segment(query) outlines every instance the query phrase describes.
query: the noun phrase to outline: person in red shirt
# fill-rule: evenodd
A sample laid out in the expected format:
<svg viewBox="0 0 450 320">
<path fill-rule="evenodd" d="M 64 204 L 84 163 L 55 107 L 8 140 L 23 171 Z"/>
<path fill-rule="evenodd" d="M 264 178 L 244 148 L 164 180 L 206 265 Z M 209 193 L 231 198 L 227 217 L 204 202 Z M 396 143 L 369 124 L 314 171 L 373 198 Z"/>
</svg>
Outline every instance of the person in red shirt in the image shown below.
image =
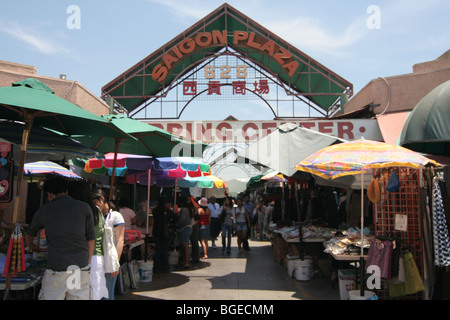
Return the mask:
<svg viewBox="0 0 450 320">
<path fill-rule="evenodd" d="M 211 214 L 208 208 L 208 203 L 207 198 L 204 197 L 199 200 L 199 206 L 198 210 L 199 218 L 199 222 L 198 220 L 200 230 L 199 231 L 199 238 L 203 251 L 203 255 L 201 259 L 208 259 L 208 240 L 210 237 L 210 232 Z"/>
</svg>

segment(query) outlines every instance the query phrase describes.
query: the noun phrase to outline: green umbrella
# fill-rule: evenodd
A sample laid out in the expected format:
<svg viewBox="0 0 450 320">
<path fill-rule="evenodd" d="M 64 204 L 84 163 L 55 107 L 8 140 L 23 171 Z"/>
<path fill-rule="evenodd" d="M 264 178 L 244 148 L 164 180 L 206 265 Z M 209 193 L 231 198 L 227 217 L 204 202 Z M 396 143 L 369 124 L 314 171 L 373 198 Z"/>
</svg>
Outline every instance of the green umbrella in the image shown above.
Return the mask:
<svg viewBox="0 0 450 320">
<path fill-rule="evenodd" d="M 113 125 L 104 119 L 65 100 L 55 95 L 53 90 L 39 80 L 32 78 L 13 83 L 11 87 L 0 87 L 0 102 L 1 118 L 9 120 L 21 121 L 24 122 L 24 126 L 17 187 L 17 194 L 19 197 L 23 172 L 23 167 L 28 141 L 29 134 L 33 124 L 51 129 L 68 135 L 81 134 L 86 134 L 104 136 L 129 137 L 129 136 Z M 17 216 L 15 211 L 13 221 L 15 223 Z"/>
<path fill-rule="evenodd" d="M 124 132 L 125 132 L 136 139 L 131 139 L 116 137 L 107 137 L 89 136 L 77 137 L 76 139 L 85 145 L 101 153 L 107 153 L 114 152 L 115 156 L 114 163 L 116 163 L 118 153 L 153 156 L 154 157 L 177 157 L 181 156 L 188 157 L 202 157 L 203 152 L 207 145 L 203 143 L 181 138 L 157 127 L 142 122 L 122 114 L 116 115 L 105 115 L 101 117 L 108 121 Z M 113 195 L 113 191 L 116 165 L 114 164 L 111 178 L 110 199 Z"/>
<path fill-rule="evenodd" d="M 24 127 L 16 192 L 13 220 L 13 224 L 16 224 L 18 219 L 18 206 L 20 198 L 21 185 L 23 174 L 25 155 L 27 148 L 29 133 L 33 125 L 39 125 L 68 135 L 79 134 L 86 134 L 108 136 L 126 137 L 127 135 L 105 120 L 55 95 L 51 89 L 39 80 L 33 78 L 29 78 L 15 83 L 10 87 L 0 87 L 0 113 L 2 119 L 20 121 L 24 122 Z M 8 292 L 10 285 L 10 278 L 9 276 L 5 287 Z"/>
</svg>

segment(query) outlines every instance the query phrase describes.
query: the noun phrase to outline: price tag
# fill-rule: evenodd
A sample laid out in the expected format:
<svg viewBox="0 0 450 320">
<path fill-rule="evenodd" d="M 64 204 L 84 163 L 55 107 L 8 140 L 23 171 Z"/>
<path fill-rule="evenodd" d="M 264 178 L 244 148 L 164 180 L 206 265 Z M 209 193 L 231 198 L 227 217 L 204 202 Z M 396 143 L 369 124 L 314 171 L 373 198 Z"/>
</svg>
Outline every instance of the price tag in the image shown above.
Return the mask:
<svg viewBox="0 0 450 320">
<path fill-rule="evenodd" d="M 395 230 L 403 231 L 407 231 L 407 215 L 401 214 L 396 214 L 395 219 Z"/>
</svg>

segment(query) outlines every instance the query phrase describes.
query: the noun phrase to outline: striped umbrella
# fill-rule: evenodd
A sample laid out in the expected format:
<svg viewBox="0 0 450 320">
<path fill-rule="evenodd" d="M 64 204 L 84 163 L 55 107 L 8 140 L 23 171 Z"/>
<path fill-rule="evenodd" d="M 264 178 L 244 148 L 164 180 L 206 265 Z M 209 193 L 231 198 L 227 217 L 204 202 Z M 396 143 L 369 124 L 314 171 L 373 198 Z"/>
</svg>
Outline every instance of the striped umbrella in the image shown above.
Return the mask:
<svg viewBox="0 0 450 320">
<path fill-rule="evenodd" d="M 296 166 L 297 170 L 308 172 L 317 175 L 326 179 L 334 179 L 338 177 L 349 175 L 361 175 L 361 253 L 360 257 L 361 269 L 361 284 L 364 284 L 364 259 L 363 255 L 364 227 L 364 191 L 363 182 L 364 172 L 372 168 L 397 167 L 409 167 L 417 169 L 424 165 L 431 164 L 437 166 L 436 162 L 425 157 L 420 154 L 400 146 L 370 140 L 360 139 L 329 146 L 319 150 L 302 161 Z M 364 285 L 361 285 L 361 296 L 364 296 Z"/>
<path fill-rule="evenodd" d="M 419 168 L 422 165 L 431 164 L 438 165 L 435 161 L 427 158 L 418 153 L 397 145 L 393 145 L 377 141 L 360 139 L 330 146 L 322 149 L 311 155 L 299 163 L 295 168 L 298 170 L 309 172 L 327 179 L 332 179 L 343 176 L 360 174 L 372 168 L 378 168 L 398 166 L 403 167 Z"/>
<path fill-rule="evenodd" d="M 36 161 L 38 162 L 26 163 L 24 166 L 24 175 L 30 177 L 33 182 L 38 181 L 43 175 L 47 174 L 52 173 L 64 176 L 64 177 L 78 179 L 82 179 L 82 178 L 70 170 L 62 166 L 50 161 Z"/>
</svg>

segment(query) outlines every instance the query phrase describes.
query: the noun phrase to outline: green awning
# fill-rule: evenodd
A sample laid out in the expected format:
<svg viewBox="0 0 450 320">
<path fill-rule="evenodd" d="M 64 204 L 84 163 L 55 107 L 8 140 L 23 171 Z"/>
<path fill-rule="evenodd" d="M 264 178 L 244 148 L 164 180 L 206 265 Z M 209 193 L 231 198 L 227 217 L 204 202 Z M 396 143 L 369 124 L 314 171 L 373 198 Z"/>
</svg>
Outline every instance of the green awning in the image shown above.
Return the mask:
<svg viewBox="0 0 450 320">
<path fill-rule="evenodd" d="M 449 121 L 450 107 L 450 80 L 443 83 L 432 90 L 416 105 L 407 119 L 402 130 L 399 142 L 400 145 L 409 149 L 420 152 L 432 155 L 437 155 L 446 156 L 450 155 L 450 125 Z"/>
</svg>

